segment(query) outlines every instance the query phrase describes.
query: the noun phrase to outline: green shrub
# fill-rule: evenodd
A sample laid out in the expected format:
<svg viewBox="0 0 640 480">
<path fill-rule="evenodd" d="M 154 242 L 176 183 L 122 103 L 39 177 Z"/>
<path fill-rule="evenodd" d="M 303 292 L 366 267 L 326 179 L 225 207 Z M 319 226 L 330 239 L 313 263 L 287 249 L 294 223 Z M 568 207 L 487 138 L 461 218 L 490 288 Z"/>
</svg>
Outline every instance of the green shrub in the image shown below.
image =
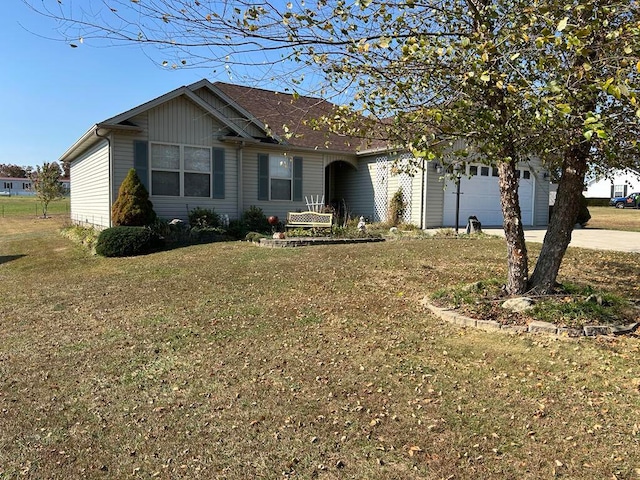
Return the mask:
<svg viewBox="0 0 640 480">
<path fill-rule="evenodd" d="M 159 236 L 148 228 L 140 227 L 118 226 L 103 230 L 98 237 L 96 245 L 96 253 L 106 257 L 116 257 L 133 256 L 150 252 L 156 250 L 162 246 L 163 242 Z"/>
<path fill-rule="evenodd" d="M 248 233 L 253 232 L 267 235 L 267 234 L 271 233 L 271 226 L 268 222 L 267 218 L 261 209 L 255 206 L 251 206 L 241 215 L 240 219 L 230 221 L 227 230 L 227 234 L 231 237 L 240 240 L 245 239 Z"/>
<path fill-rule="evenodd" d="M 117 198 L 112 207 L 112 221 L 115 226 L 144 226 L 153 223 L 156 218 L 152 203 L 149 199 L 149 194 L 137 175 L 135 169 L 130 169 L 120 187 Z"/>
<path fill-rule="evenodd" d="M 242 225 L 246 230 L 246 232 L 252 232 L 268 233 L 271 231 L 271 227 L 266 217 L 261 208 L 255 206 L 251 206 L 245 211 L 244 211 L 240 219 Z"/>
<path fill-rule="evenodd" d="M 216 213 L 214 209 L 208 209 L 199 207 L 189 211 L 188 217 L 189 225 L 193 228 L 217 228 L 222 226 L 220 215 Z"/>
</svg>

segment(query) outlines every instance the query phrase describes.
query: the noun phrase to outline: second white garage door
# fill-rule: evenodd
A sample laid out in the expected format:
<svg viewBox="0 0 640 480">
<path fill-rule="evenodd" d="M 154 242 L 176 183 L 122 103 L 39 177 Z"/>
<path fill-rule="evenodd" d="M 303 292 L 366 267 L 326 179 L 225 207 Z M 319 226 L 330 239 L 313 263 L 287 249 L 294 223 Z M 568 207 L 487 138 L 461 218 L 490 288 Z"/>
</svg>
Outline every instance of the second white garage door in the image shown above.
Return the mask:
<svg viewBox="0 0 640 480">
<path fill-rule="evenodd" d="M 468 172 L 471 176 L 463 175 L 460 181 L 460 194 L 459 227 L 465 227 L 469 216 L 476 216 L 483 226 L 502 226 L 503 220 L 500 203 L 500 198 L 497 169 L 491 167 L 479 165 L 470 165 Z M 523 225 L 528 226 L 533 225 L 532 210 L 534 192 L 533 181 L 533 173 L 527 168 L 520 168 L 519 195 Z M 445 187 L 444 198 L 443 226 L 451 227 L 455 225 L 456 201 L 456 186 L 453 180 L 447 178 Z"/>
</svg>

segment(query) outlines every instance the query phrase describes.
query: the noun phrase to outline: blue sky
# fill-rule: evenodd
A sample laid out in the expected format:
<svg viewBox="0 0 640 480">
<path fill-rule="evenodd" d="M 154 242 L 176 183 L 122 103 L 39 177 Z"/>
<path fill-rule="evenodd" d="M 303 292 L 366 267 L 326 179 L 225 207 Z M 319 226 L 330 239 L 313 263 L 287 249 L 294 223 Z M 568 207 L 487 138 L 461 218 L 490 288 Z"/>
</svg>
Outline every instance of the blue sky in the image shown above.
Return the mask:
<svg viewBox="0 0 640 480">
<path fill-rule="evenodd" d="M 162 67 L 150 59 L 140 47 L 135 45 L 111 47 L 92 46 L 85 44 L 75 49 L 62 42 L 45 39 L 37 35 L 55 37 L 54 25 L 31 11 L 19 0 L 8 0 L 3 7 L 3 13 L 0 17 L 0 52 L 3 65 L 0 71 L 0 163 L 23 165 L 40 165 L 44 162 L 56 161 L 78 138 L 94 124 L 127 110 L 176 88 L 202 79 L 231 81 L 224 71 L 214 75 L 212 68 L 175 70 Z"/>
</svg>

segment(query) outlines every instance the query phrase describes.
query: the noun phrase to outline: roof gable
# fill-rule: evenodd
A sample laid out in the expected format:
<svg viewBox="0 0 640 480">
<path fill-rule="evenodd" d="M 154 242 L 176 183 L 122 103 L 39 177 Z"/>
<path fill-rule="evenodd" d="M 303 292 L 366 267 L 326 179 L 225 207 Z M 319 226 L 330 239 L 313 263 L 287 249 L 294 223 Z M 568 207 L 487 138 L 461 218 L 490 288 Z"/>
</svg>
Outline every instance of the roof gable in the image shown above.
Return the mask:
<svg viewBox="0 0 640 480">
<path fill-rule="evenodd" d="M 268 130 L 273 138 L 280 142 L 293 146 L 306 148 L 323 149 L 348 153 L 355 153 L 362 141 L 353 137 L 339 135 L 315 129 L 310 124 L 310 120 L 318 120 L 325 116 L 330 116 L 334 114 L 336 106 L 328 101 L 314 97 L 298 96 L 252 87 L 248 87 L 220 82 L 216 82 L 212 86 L 224 94 L 258 122 L 263 128 Z"/>
<path fill-rule="evenodd" d="M 112 125 L 119 125 L 130 123 L 130 119 L 133 117 L 181 96 L 186 97 L 205 111 L 236 134 L 242 137 L 249 138 L 251 137 L 241 130 L 232 122 L 197 95 L 188 87 L 182 86 L 170 92 L 106 120 L 100 123 L 101 126 L 107 128 Z"/>
</svg>

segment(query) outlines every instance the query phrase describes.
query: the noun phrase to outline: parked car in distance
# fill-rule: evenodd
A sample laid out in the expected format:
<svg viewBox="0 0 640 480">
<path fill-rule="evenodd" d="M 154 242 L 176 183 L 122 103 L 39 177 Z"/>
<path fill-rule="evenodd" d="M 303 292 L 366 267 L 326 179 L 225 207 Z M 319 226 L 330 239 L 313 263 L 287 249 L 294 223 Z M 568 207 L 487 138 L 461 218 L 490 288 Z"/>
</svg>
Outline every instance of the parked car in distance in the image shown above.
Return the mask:
<svg viewBox="0 0 640 480">
<path fill-rule="evenodd" d="M 617 197 L 611 198 L 609 202 L 610 206 L 614 206 L 617 208 L 635 208 L 635 200 L 636 196 L 640 196 L 640 192 L 634 192 L 625 197 Z"/>
</svg>

